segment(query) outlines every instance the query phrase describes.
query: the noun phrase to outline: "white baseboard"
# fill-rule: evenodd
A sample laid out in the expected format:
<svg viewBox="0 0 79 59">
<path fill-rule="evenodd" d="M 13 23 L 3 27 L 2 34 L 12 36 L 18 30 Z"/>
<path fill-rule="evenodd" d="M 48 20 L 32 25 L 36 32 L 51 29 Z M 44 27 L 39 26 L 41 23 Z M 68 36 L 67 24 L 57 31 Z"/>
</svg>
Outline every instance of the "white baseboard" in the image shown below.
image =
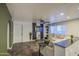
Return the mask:
<svg viewBox="0 0 79 59">
<path fill-rule="evenodd" d="M 0 56 L 10 56 L 10 54 L 6 52 L 7 53 L 0 53 Z"/>
</svg>

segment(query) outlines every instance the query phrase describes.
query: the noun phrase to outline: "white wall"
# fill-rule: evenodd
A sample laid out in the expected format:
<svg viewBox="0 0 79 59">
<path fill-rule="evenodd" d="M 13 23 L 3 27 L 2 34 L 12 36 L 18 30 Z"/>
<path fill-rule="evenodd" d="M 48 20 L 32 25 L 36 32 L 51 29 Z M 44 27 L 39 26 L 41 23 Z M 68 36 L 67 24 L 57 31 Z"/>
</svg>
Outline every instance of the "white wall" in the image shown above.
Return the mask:
<svg viewBox="0 0 79 59">
<path fill-rule="evenodd" d="M 14 21 L 13 24 L 14 24 L 13 29 L 13 43 L 23 42 L 30 41 L 29 36 L 29 32 L 32 32 L 32 22 L 26 21 L 28 22 L 20 21 Z"/>
<path fill-rule="evenodd" d="M 74 19 L 73 21 L 70 21 L 58 23 L 58 26 L 60 24 L 61 25 L 65 25 L 66 27 L 66 32 L 67 30 L 66 34 L 68 35 L 72 35 L 77 36 L 79 37 L 79 20 Z"/>
<path fill-rule="evenodd" d="M 71 35 L 69 34 L 71 34 L 75 36 L 78 36 L 79 38 L 79 20 L 75 20 L 75 21 L 68 22 L 66 23 L 67 29 L 67 34 Z"/>
</svg>

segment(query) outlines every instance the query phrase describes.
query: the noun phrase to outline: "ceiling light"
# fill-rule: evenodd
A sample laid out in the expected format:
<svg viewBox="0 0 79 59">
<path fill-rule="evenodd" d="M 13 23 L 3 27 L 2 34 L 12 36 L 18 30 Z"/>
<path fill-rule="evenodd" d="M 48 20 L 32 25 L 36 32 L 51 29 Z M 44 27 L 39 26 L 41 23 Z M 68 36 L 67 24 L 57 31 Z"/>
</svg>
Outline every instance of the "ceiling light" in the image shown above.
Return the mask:
<svg viewBox="0 0 79 59">
<path fill-rule="evenodd" d="M 65 15 L 63 14 L 65 13 L 60 13 L 61 16 Z"/>
<path fill-rule="evenodd" d="M 79 6 L 77 9 L 79 10 Z"/>
</svg>

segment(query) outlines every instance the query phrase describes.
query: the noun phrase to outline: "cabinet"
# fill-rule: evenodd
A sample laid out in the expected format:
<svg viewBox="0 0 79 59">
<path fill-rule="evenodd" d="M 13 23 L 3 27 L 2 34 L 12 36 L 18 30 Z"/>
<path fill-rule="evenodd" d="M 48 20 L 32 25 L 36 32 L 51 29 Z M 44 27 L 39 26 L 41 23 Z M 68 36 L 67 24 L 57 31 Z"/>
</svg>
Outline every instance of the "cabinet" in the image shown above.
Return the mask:
<svg viewBox="0 0 79 59">
<path fill-rule="evenodd" d="M 70 45 L 66 46 L 67 45 L 68 43 L 67 42 L 68 41 L 66 41 L 65 40 L 63 44 L 62 42 L 63 45 L 64 43 L 65 47 L 63 47 L 59 45 L 54 45 L 54 55 L 57 56 L 77 56 L 79 53 L 79 45 L 78 47 L 79 43 L 79 40 L 78 40 L 72 44 L 69 44 Z M 66 42 L 66 44 L 66 45 L 65 45 L 65 43 Z"/>
<path fill-rule="evenodd" d="M 79 53 L 79 45 L 78 47 L 79 43 L 79 40 L 77 41 L 65 49 L 65 55 L 68 56 L 77 56 Z"/>
<path fill-rule="evenodd" d="M 33 31 L 32 30 L 32 27 L 31 22 L 26 22 L 18 21 L 14 21 L 13 24 L 13 43 L 25 42 L 30 41 L 29 36 L 29 32 Z"/>
</svg>

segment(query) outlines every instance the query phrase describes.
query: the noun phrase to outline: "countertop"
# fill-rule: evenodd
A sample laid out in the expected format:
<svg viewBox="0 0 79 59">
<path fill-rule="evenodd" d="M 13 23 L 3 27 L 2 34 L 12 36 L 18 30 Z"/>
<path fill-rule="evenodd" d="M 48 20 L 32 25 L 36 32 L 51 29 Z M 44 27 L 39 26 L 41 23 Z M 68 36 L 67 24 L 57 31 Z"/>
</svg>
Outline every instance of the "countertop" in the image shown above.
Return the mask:
<svg viewBox="0 0 79 59">
<path fill-rule="evenodd" d="M 55 43 L 55 45 L 57 45 L 65 48 L 73 44 L 78 40 L 79 40 L 79 38 L 74 38 L 73 41 L 73 43 L 71 43 L 71 40 L 66 40 Z"/>
<path fill-rule="evenodd" d="M 65 40 L 60 42 L 58 42 L 54 44 L 65 48 L 69 46 L 70 44 L 71 46 L 71 41 L 69 40 Z"/>
</svg>

